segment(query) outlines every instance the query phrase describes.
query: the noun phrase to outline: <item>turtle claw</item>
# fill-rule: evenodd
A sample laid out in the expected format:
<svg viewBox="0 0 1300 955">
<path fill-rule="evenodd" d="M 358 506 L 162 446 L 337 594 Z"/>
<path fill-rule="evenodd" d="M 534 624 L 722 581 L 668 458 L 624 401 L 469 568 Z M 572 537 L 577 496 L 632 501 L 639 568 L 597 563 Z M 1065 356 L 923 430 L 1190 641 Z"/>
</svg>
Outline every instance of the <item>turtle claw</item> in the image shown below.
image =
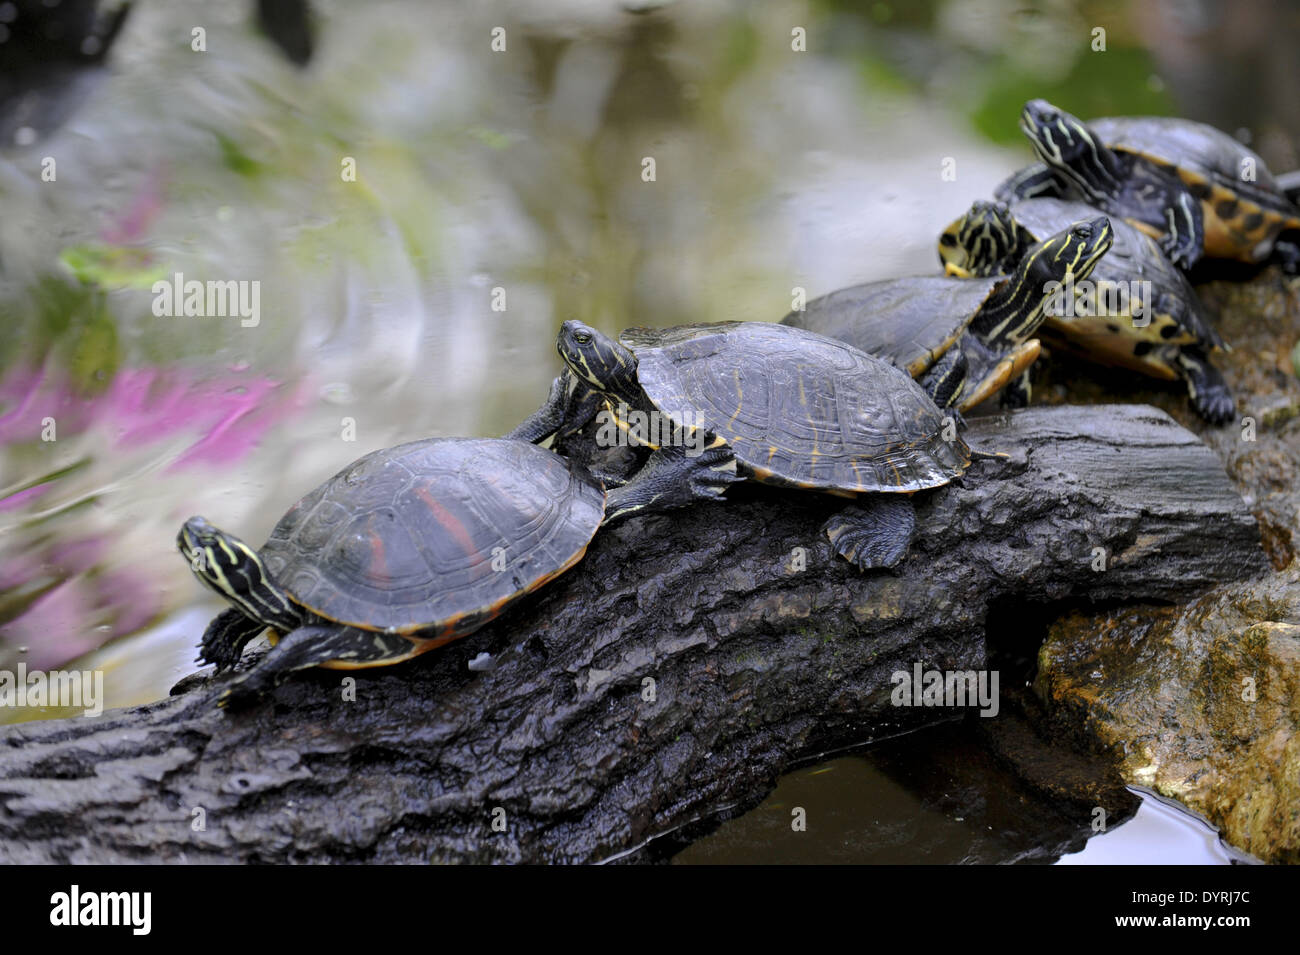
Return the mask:
<svg viewBox="0 0 1300 955">
<path fill-rule="evenodd" d="M 633 479 L 607 496 L 604 526 L 610 526 L 638 513 L 654 513 L 691 504 L 697 501 L 714 501 L 722 499 L 730 485 L 744 478 L 736 473 L 736 460 L 733 452 L 723 439 L 713 436 L 699 453 L 679 446 L 665 446 L 656 450 Z"/>
<path fill-rule="evenodd" d="M 1170 242 L 1166 244 L 1163 249 L 1172 264 L 1185 271 L 1190 270 L 1200 258 L 1199 249 L 1188 249 L 1181 245 Z"/>
<path fill-rule="evenodd" d="M 1271 256 L 1267 261 L 1279 266 L 1284 274 L 1288 276 L 1294 276 L 1300 273 L 1300 238 L 1278 239 L 1275 243 Z M 1289 233 L 1290 237 L 1295 233 Z"/>
<path fill-rule="evenodd" d="M 268 654 L 250 670 L 235 677 L 217 699 L 217 707 L 236 710 L 255 702 L 288 678 L 291 673 L 342 657 L 352 648 L 358 637 L 364 642 L 373 636 L 348 628 L 309 624 L 282 636 Z"/>
<path fill-rule="evenodd" d="M 1189 401 L 1196 412 L 1209 423 L 1216 425 L 1225 424 L 1235 416 L 1237 411 L 1234 398 L 1220 372 L 1212 365 L 1200 350 L 1186 347 L 1178 353 L 1177 363 L 1188 388 Z"/>
<path fill-rule="evenodd" d="M 1159 244 L 1172 263 L 1185 271 L 1189 270 L 1201 259 L 1205 237 L 1203 220 L 1199 202 L 1186 191 L 1177 196 L 1176 204 L 1166 211 L 1166 231 Z"/>
<path fill-rule="evenodd" d="M 1212 391 L 1202 394 L 1189 396 L 1191 403 L 1195 411 L 1208 422 L 1215 425 L 1223 425 L 1232 420 L 1236 414 L 1236 407 L 1235 402 L 1231 394 L 1225 391 Z"/>
<path fill-rule="evenodd" d="M 715 439 L 709 446 L 694 458 L 695 466 L 687 480 L 692 496 L 699 499 L 721 500 L 731 485 L 745 479 L 737 473 L 736 460 L 730 448 L 719 439 Z"/>
<path fill-rule="evenodd" d="M 231 712 L 239 711 L 246 708 L 257 701 L 261 695 L 260 691 L 242 687 L 244 680 L 239 679 L 220 693 L 216 700 L 216 707 Z"/>
<path fill-rule="evenodd" d="M 910 500 L 900 495 L 881 495 L 865 503 L 852 505 L 832 516 L 823 527 L 835 552 L 863 571 L 875 569 L 896 567 L 907 555 L 915 529 L 915 512 Z"/>
<path fill-rule="evenodd" d="M 239 610 L 232 607 L 219 614 L 210 622 L 202 638 L 197 662 L 206 665 L 215 665 L 218 672 L 233 668 L 239 661 L 246 644 L 264 629 L 266 624 L 250 619 Z"/>
</svg>

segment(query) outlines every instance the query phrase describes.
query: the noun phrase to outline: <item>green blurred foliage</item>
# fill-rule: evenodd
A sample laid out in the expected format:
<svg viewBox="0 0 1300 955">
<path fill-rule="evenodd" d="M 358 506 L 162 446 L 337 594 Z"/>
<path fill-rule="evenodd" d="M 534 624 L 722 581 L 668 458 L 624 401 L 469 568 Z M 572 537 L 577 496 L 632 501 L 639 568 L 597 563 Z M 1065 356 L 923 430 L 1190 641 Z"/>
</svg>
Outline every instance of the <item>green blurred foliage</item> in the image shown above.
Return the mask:
<svg viewBox="0 0 1300 955">
<path fill-rule="evenodd" d="M 226 168 L 240 176 L 251 179 L 260 176 L 265 170 L 264 164 L 252 158 L 234 138 L 214 129 L 212 132 L 216 139 L 220 148 L 221 162 Z"/>
<path fill-rule="evenodd" d="M 65 248 L 60 254 L 60 262 L 69 269 L 78 280 L 87 285 L 97 285 L 107 290 L 130 288 L 150 289 L 153 284 L 166 276 L 165 270 L 146 249 L 91 243 L 83 243 Z"/>
<path fill-rule="evenodd" d="M 812 7 L 820 22 L 810 32 L 817 37 L 818 51 L 855 61 L 868 95 L 910 93 L 948 96 L 953 112 L 967 119 L 978 133 L 998 144 L 1018 144 L 1024 139 L 1017 126 L 1020 109 L 1029 98 L 1045 98 L 1084 118 L 1109 115 L 1169 115 L 1176 112 L 1150 53 L 1136 42 L 1128 23 L 1129 7 L 1107 3 L 1027 3 L 1005 8 L 985 3 L 986 21 L 1003 16 L 1005 32 L 998 47 L 990 47 L 987 30 L 979 38 L 953 25 L 951 15 L 958 6 L 957 0 L 921 0 L 915 3 L 862 2 L 858 0 L 815 0 Z M 1049 36 L 1062 44 L 1062 59 L 1035 68 L 1023 45 L 1034 42 L 1035 36 Z M 1094 51 L 1092 30 L 1096 24 L 1106 24 L 1106 50 Z"/>
<path fill-rule="evenodd" d="M 110 382 L 121 361 L 121 350 L 116 320 L 108 306 L 106 292 L 93 284 L 73 284 L 57 276 L 44 276 L 32 286 L 26 306 L 18 310 L 11 302 L 4 310 L 7 318 L 13 318 L 12 328 L 21 328 L 21 333 L 0 339 L 0 366 L 7 367 L 17 364 L 20 357 L 29 365 L 37 365 L 53 357 L 55 366 L 68 369 L 72 385 L 83 393 L 97 393 Z"/>
<path fill-rule="evenodd" d="M 1146 50 L 1134 47 L 1116 47 L 1112 45 L 1105 52 L 1081 54 L 1069 73 L 1060 81 L 1048 81 L 1012 69 L 1004 59 L 995 60 L 990 67 L 990 76 L 981 102 L 971 115 L 972 124 L 983 135 L 998 143 L 1018 143 L 1024 139 L 1018 125 L 1020 111 L 1026 101 L 1035 98 L 1044 98 L 1084 119 L 1112 115 L 1171 115 L 1174 111 L 1172 100 L 1157 83 L 1151 83 L 1156 69 Z"/>
</svg>

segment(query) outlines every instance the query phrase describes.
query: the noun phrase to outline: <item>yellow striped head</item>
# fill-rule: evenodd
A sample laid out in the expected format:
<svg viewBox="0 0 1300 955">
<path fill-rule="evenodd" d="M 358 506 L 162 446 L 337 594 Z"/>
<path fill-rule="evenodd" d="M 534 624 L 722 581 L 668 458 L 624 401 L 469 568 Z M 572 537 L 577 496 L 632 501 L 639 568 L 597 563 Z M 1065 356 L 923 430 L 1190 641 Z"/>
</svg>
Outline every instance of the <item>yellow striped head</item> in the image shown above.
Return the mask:
<svg viewBox="0 0 1300 955">
<path fill-rule="evenodd" d="M 940 258 L 945 267 L 950 266 L 966 274 L 981 276 L 997 274 L 1003 263 L 1017 251 L 1021 243 L 1019 232 L 1005 203 L 976 200 L 965 215 L 950 225 L 940 240 Z"/>
<path fill-rule="evenodd" d="M 1027 102 L 1022 111 L 1019 124 L 1039 158 L 1059 176 L 1067 180 L 1093 202 L 1113 196 L 1120 187 L 1119 177 L 1121 173 L 1117 160 L 1111 150 L 1095 136 L 1080 119 L 1040 98 Z"/>
<path fill-rule="evenodd" d="M 177 536 L 177 546 L 200 581 L 236 606 L 252 619 L 264 621 L 271 626 L 296 626 L 297 612 L 282 590 L 272 582 L 269 572 L 258 553 L 239 539 L 218 529 L 201 516 L 195 516 L 186 521 Z"/>
<path fill-rule="evenodd" d="M 1080 220 L 1058 233 L 1044 240 L 1027 252 L 1025 259 L 1038 267 L 1039 275 L 1049 280 L 1063 281 L 1068 277 L 1076 282 L 1087 278 L 1097 263 L 1111 247 L 1113 240 L 1113 228 L 1108 217 L 1100 215 L 1090 220 Z"/>
<path fill-rule="evenodd" d="M 577 320 L 571 320 L 564 323 L 557 338 L 557 350 L 569 369 L 580 379 L 599 392 L 621 398 L 631 404 L 635 404 L 640 391 L 637 376 L 637 360 L 631 351 L 613 339 Z"/>
</svg>

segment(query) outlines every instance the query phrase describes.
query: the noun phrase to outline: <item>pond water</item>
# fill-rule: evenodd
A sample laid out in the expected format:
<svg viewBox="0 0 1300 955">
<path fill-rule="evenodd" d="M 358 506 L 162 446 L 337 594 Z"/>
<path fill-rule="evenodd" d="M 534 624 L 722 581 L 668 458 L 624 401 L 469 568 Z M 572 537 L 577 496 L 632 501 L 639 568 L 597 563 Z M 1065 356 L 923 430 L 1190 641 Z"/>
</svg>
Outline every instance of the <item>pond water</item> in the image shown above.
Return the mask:
<svg viewBox="0 0 1300 955">
<path fill-rule="evenodd" d="M 1134 815 L 1093 833 L 1087 807 L 1074 807 L 1035 791 L 987 751 L 968 723 L 956 722 L 930 728 L 874 744 L 854 754 L 835 757 L 785 775 L 759 806 L 729 821 L 673 856 L 673 864 L 839 863 L 844 864 L 1010 864 L 1131 865 L 1138 864 L 1221 865 L 1254 861 L 1222 842 L 1217 831 L 1197 815 L 1144 789 L 1129 788 L 1141 801 Z"/>
<path fill-rule="evenodd" d="M 1045 95 L 1082 114 L 1178 112 L 1246 136 L 1276 170 L 1297 166 L 1296 60 L 1285 35 L 1295 11 L 1261 0 L 1253 18 L 1226 18 L 1227 2 L 1045 4 L 1035 13 L 1008 1 L 890 3 L 556 0 L 546 3 L 311 2 L 310 59 L 298 66 L 256 26 L 253 2 L 174 1 L 133 7 L 102 66 L 71 58 L 35 64 L 17 56 L 13 17 L 40 4 L 0 2 L 0 138 L 0 541 L 0 667 L 103 666 L 109 707 L 156 699 L 190 668 L 201 623 L 219 608 L 197 585 L 172 544 L 179 522 L 196 512 L 257 542 L 297 497 L 364 452 L 428 435 L 503 433 L 539 403 L 559 365 L 552 342 L 559 322 L 576 317 L 605 330 L 703 320 L 776 319 L 799 287 L 811 297 L 857 281 L 935 270 L 938 230 L 1029 156 L 1014 123 L 1024 98 Z M 256 309 L 215 317 L 158 314 L 157 280 L 256 283 Z M 294 58 L 307 50 L 290 22 Z"/>
</svg>

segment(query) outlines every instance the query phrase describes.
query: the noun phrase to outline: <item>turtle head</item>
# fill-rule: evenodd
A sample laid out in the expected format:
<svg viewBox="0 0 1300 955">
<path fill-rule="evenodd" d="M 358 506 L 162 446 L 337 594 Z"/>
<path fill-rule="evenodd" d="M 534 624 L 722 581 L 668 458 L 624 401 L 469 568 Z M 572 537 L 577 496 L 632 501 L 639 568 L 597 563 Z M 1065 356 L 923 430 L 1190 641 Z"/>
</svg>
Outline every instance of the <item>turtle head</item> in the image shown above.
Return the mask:
<svg viewBox="0 0 1300 955">
<path fill-rule="evenodd" d="M 1020 242 L 1017 226 L 1005 203 L 976 200 L 966 214 L 949 226 L 940 239 L 940 259 L 949 274 L 984 276 L 996 274 L 1005 260 L 1015 254 Z"/>
<path fill-rule="evenodd" d="M 1081 220 L 1030 247 L 1023 255 L 1014 272 L 997 286 L 971 322 L 970 329 L 989 345 L 999 349 L 1024 342 L 1035 333 L 1045 317 L 1045 307 L 1059 295 L 1061 286 L 1068 281 L 1077 282 L 1087 278 L 1098 261 L 1111 246 L 1113 235 L 1111 223 L 1104 215 L 1088 220 Z"/>
<path fill-rule="evenodd" d="M 1092 133 L 1080 119 L 1040 98 L 1027 102 L 1021 113 L 1020 127 L 1030 141 L 1038 157 L 1054 171 L 1083 193 L 1090 200 L 1096 201 L 1113 195 L 1119 188 L 1120 169 L 1114 153 Z"/>
<path fill-rule="evenodd" d="M 632 403 L 640 389 L 637 380 L 637 359 L 631 351 L 612 338 L 577 320 L 570 320 L 563 324 L 557 339 L 557 350 L 567 366 L 577 378 L 599 392 L 620 397 Z"/>
<path fill-rule="evenodd" d="M 298 625 L 297 615 L 287 597 L 272 581 L 269 573 L 259 554 L 241 540 L 220 530 L 199 515 L 187 520 L 177 535 L 177 546 L 198 579 L 253 619 L 282 630 Z"/>
<path fill-rule="evenodd" d="M 201 516 L 195 516 L 186 521 L 177 536 L 177 546 L 197 577 L 216 592 L 231 599 L 246 592 L 249 579 L 247 569 L 251 566 L 261 566 L 261 558 L 242 541 L 220 530 Z"/>
<path fill-rule="evenodd" d="M 1031 247 L 1022 261 L 1021 270 L 1029 281 L 1037 281 L 1041 287 L 1051 282 L 1082 281 L 1089 276 L 1097 263 L 1110 248 L 1113 241 L 1113 228 L 1108 217 L 1100 215 L 1091 219 L 1076 221 L 1065 229 Z"/>
</svg>

